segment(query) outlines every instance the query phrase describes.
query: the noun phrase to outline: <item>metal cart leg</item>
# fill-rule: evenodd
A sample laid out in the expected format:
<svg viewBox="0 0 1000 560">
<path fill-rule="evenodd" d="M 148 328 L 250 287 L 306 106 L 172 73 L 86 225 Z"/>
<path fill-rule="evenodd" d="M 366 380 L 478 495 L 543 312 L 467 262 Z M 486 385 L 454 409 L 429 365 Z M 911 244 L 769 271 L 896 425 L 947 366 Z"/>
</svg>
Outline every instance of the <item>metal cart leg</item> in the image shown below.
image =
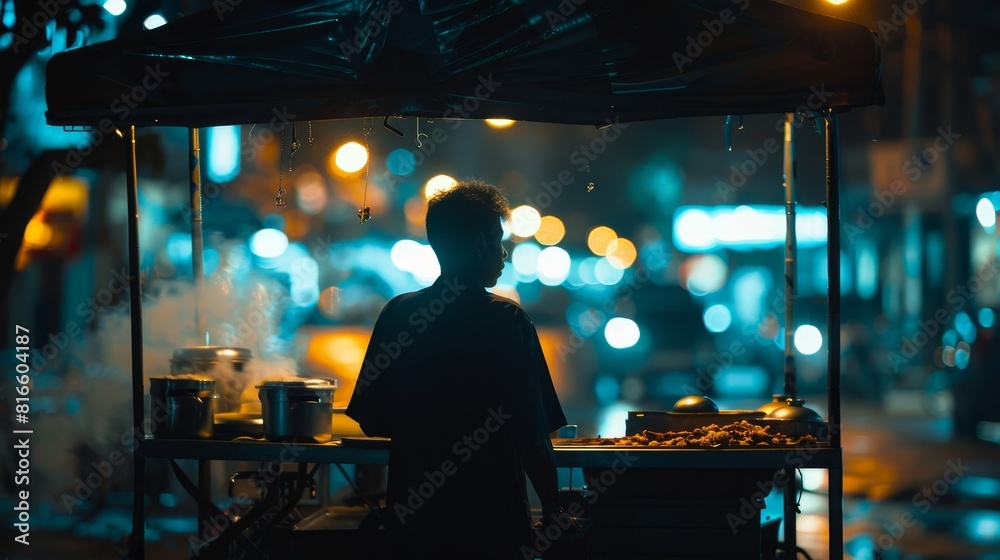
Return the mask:
<svg viewBox="0 0 1000 560">
<path fill-rule="evenodd" d="M 132 533 L 129 540 L 129 558 L 135 560 L 144 559 L 144 495 L 145 460 L 139 453 L 145 435 L 143 425 L 145 417 L 143 401 L 143 346 L 141 304 L 141 282 L 139 256 L 138 212 L 137 191 L 137 159 L 135 126 L 129 126 L 129 158 L 126 176 L 127 190 L 128 232 L 131 362 L 134 437 L 136 444 L 133 451 L 134 468 L 133 473 L 134 479 Z"/>
<path fill-rule="evenodd" d="M 795 559 L 797 554 L 797 525 L 796 520 L 797 510 L 796 499 L 797 489 L 796 470 L 793 468 L 784 470 L 788 481 L 784 489 L 784 542 L 785 558 Z"/>
<path fill-rule="evenodd" d="M 844 524 L 843 489 L 843 469 L 842 464 L 828 469 L 829 479 L 829 554 L 830 560 L 843 558 L 844 546 L 844 536 L 843 532 Z"/>
</svg>

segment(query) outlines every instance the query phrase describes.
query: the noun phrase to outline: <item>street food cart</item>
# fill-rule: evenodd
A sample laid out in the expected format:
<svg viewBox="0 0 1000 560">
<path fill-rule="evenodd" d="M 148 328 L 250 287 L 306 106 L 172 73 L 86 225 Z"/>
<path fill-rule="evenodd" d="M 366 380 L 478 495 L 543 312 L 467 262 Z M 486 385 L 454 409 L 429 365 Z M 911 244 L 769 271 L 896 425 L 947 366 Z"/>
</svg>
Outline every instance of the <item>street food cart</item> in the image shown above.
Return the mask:
<svg viewBox="0 0 1000 560">
<path fill-rule="evenodd" d="M 641 484 L 681 491 L 667 482 L 671 472 L 701 473 L 700 486 L 745 470 L 752 481 L 800 467 L 829 470 L 830 558 L 840 557 L 843 549 L 842 472 L 839 327 L 840 323 L 838 112 L 883 102 L 878 38 L 862 26 L 765 0 L 572 0 L 519 3 L 488 1 L 410 3 L 402 0 L 362 3 L 335 0 L 295 2 L 218 0 L 210 8 L 155 29 L 55 55 L 47 67 L 48 123 L 70 127 L 90 127 L 112 142 L 116 130 L 124 139 L 127 173 L 133 400 L 133 420 L 138 439 L 134 464 L 135 499 L 130 557 L 144 557 L 143 491 L 147 460 L 192 459 L 202 463 L 198 484 L 186 481 L 193 493 L 208 484 L 206 464 L 219 460 L 274 461 L 323 464 L 386 464 L 387 449 L 330 442 L 290 444 L 264 441 L 157 438 L 145 433 L 141 274 L 139 265 L 136 141 L 136 127 L 185 127 L 191 138 L 191 196 L 193 216 L 200 220 L 199 128 L 217 125 L 400 117 L 420 119 L 505 119 L 598 126 L 676 118 L 775 113 L 820 121 L 825 135 L 828 244 L 828 416 L 823 422 L 827 437 L 808 448 L 629 446 L 629 470 Z M 599 472 L 622 467 L 622 449 L 570 440 L 556 444 L 557 464 Z M 794 551 L 794 501 L 785 501 L 786 540 Z M 652 527 L 634 510 L 625 513 L 635 526 Z M 619 535 L 634 538 L 638 529 L 625 526 Z M 667 520 L 653 530 L 669 528 L 669 512 L 659 511 Z M 362 206 L 358 217 L 364 223 L 370 210 Z M 212 515 L 213 504 L 203 503 L 203 514 Z M 716 529 L 701 536 L 711 540 L 721 533 Z M 201 251 L 199 235 L 194 235 L 195 254 Z"/>
</svg>

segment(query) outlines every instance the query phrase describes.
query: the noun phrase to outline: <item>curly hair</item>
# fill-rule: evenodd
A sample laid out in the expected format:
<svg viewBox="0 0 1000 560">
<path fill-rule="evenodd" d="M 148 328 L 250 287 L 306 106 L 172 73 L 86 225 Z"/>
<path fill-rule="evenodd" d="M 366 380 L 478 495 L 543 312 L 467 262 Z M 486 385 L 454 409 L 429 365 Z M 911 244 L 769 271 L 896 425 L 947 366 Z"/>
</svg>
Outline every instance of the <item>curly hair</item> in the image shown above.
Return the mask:
<svg viewBox="0 0 1000 560">
<path fill-rule="evenodd" d="M 499 218 L 509 221 L 510 213 L 509 201 L 496 186 L 477 180 L 461 182 L 449 190 L 437 193 L 429 200 L 425 223 L 428 241 L 440 258 L 442 252 L 447 252 L 463 242 L 474 239 L 478 233 L 490 230 Z"/>
</svg>

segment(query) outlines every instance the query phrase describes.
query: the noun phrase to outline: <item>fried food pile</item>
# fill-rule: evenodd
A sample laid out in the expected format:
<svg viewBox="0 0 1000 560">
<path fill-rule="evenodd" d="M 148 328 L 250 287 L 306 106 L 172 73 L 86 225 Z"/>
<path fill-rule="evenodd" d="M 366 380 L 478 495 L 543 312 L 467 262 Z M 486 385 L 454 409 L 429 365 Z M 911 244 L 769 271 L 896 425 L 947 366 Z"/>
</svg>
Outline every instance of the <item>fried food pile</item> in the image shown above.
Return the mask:
<svg viewBox="0 0 1000 560">
<path fill-rule="evenodd" d="M 763 447 L 772 446 L 777 447 L 801 445 L 818 441 L 814 435 L 792 436 L 770 432 L 770 426 L 761 426 L 742 420 L 737 422 L 720 427 L 714 424 L 689 431 L 679 431 L 657 432 L 649 430 L 633 435 L 611 440 L 615 446 L 720 447 Z"/>
</svg>

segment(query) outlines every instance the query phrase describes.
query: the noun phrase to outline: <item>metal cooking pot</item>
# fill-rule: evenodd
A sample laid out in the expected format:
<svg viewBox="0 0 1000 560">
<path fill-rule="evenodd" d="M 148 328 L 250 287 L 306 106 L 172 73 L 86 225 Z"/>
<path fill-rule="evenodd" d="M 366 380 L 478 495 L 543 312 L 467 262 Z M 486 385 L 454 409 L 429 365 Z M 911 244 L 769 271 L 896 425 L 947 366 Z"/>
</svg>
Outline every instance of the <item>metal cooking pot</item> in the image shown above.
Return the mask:
<svg viewBox="0 0 1000 560">
<path fill-rule="evenodd" d="M 290 441 L 323 443 L 332 439 L 333 395 L 337 387 L 336 380 L 317 378 L 282 377 L 266 380 L 257 386 L 261 403 L 265 438 L 272 441 Z"/>
<path fill-rule="evenodd" d="M 211 374 L 217 381 L 216 389 L 219 397 L 219 411 L 234 411 L 239 410 L 241 394 L 246 384 L 238 374 L 242 372 L 245 366 L 253 357 L 252 351 L 246 348 L 215 346 L 193 346 L 174 350 L 170 363 L 171 374 Z"/>
<path fill-rule="evenodd" d="M 214 392 L 215 380 L 207 376 L 195 375 L 172 375 L 168 376 L 150 378 L 150 393 L 151 403 L 150 412 L 153 436 L 160 438 L 207 439 L 213 437 L 215 405 L 216 398 Z"/>
</svg>

